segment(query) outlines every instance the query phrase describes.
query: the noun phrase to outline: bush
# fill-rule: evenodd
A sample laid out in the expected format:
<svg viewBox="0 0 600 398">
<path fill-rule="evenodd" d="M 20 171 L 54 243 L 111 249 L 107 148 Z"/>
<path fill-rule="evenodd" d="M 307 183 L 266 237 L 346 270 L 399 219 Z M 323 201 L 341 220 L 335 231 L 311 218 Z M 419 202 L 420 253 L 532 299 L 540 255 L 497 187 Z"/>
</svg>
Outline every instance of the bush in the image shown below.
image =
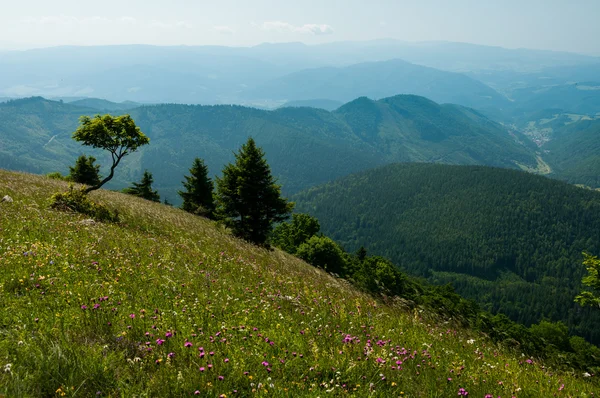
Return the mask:
<svg viewBox="0 0 600 398">
<path fill-rule="evenodd" d="M 112 212 L 102 204 L 96 203 L 89 199 L 88 195 L 85 192 L 85 188 L 77 189 L 70 185 L 69 190 L 62 193 L 57 193 L 52 196 L 50 207 L 57 210 L 75 212 L 87 215 L 97 221 L 119 222 L 119 218 L 116 212 Z"/>
<path fill-rule="evenodd" d="M 68 176 L 64 176 L 59 172 L 52 172 L 45 175 L 49 178 L 55 180 L 69 181 L 69 177 Z"/>
<path fill-rule="evenodd" d="M 325 237 L 313 236 L 307 242 L 302 244 L 298 249 L 296 255 L 308 263 L 318 267 L 323 268 L 327 271 L 342 275 L 343 275 L 347 265 L 343 250 L 333 241 L 329 238 Z"/>
</svg>

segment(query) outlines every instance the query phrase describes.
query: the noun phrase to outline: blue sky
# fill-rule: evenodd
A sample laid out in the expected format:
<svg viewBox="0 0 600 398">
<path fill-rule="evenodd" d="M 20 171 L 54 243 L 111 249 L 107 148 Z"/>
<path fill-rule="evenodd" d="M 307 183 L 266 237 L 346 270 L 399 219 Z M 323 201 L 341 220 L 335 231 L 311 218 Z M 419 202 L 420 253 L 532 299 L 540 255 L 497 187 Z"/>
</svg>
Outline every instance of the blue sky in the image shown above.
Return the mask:
<svg viewBox="0 0 600 398">
<path fill-rule="evenodd" d="M 0 48 L 23 48 L 62 45 L 134 44 L 180 45 L 234 45 L 247 46 L 267 42 L 301 41 L 310 44 L 334 41 L 391 38 L 409 41 L 441 40 L 466 42 L 515 48 L 532 48 L 570 51 L 600 55 L 600 0 L 368 0 L 255 0 L 249 1 L 165 0 L 29 0 L 7 1 L 0 14 Z"/>
</svg>

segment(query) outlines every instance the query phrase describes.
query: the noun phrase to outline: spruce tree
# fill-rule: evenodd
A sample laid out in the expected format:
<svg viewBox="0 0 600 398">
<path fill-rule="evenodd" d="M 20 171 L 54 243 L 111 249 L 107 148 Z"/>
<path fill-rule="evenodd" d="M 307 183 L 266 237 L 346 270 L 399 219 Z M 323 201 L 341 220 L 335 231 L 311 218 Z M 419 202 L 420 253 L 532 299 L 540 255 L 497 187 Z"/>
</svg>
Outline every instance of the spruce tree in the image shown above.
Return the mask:
<svg viewBox="0 0 600 398">
<path fill-rule="evenodd" d="M 81 155 L 76 161 L 75 165 L 73 167 L 69 166 L 70 172 L 69 179 L 74 182 L 91 186 L 95 186 L 100 184 L 101 178 L 99 173 L 100 165 L 96 165 L 93 163 L 97 160 L 93 156 L 89 156 Z"/>
<path fill-rule="evenodd" d="M 153 177 L 151 173 L 146 170 L 143 175 L 141 181 L 138 183 L 133 183 L 131 187 L 124 189 L 123 192 L 129 194 L 143 198 L 149 200 L 156 202 L 160 202 L 160 197 L 157 191 L 152 189 Z"/>
<path fill-rule="evenodd" d="M 214 213 L 215 208 L 213 196 L 214 185 L 208 174 L 208 169 L 201 158 L 195 158 L 192 168 L 189 171 L 191 175 L 185 176 L 185 180 L 182 183 L 186 191 L 177 191 L 183 200 L 182 209 L 188 212 L 210 218 L 212 218 Z"/>
<path fill-rule="evenodd" d="M 272 228 L 273 223 L 283 221 L 288 218 L 294 204 L 281 197 L 280 187 L 275 180 L 261 148 L 257 147 L 253 139 L 249 138 L 248 140 L 235 155 L 235 164 L 229 164 L 224 167 L 222 177 L 217 179 L 217 210 L 219 217 L 226 226 L 230 227 L 235 235 L 253 243 L 260 245 L 264 244 Z"/>
</svg>

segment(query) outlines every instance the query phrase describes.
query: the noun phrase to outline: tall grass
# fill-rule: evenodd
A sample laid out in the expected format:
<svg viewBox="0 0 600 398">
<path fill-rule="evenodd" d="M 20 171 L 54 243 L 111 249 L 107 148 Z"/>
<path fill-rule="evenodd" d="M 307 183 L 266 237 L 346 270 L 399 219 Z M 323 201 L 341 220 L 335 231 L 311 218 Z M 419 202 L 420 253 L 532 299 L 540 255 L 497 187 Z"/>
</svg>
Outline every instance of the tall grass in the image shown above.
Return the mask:
<svg viewBox="0 0 600 398">
<path fill-rule="evenodd" d="M 597 376 L 554 372 L 535 359 L 516 356 L 511 350 L 490 343 L 485 337 L 436 320 L 419 311 L 408 312 L 375 299 L 279 250 L 269 251 L 239 241 L 209 221 L 173 208 L 105 190 L 93 193 L 92 198 L 119 212 L 120 224 L 86 222 L 84 216 L 50 210 L 47 202 L 53 193 L 67 189 L 67 184 L 43 177 L 0 171 L 0 197 L 9 194 L 15 202 L 0 204 L 0 395 L 42 397 L 55 396 L 76 397 L 259 396 L 292 397 L 306 396 L 451 397 L 466 393 L 473 397 L 553 397 L 589 397 L 600 391 Z"/>
</svg>

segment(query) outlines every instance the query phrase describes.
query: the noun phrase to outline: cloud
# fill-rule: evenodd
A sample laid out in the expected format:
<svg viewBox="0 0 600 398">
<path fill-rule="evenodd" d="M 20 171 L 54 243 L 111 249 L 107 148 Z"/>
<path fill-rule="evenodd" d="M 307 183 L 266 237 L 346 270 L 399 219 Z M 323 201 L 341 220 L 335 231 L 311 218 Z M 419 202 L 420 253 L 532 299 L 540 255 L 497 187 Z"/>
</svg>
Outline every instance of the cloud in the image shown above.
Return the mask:
<svg viewBox="0 0 600 398">
<path fill-rule="evenodd" d="M 213 29 L 218 32 L 222 34 L 231 35 L 235 33 L 235 30 L 228 26 L 214 26 Z"/>
<path fill-rule="evenodd" d="M 296 26 L 286 22 L 278 21 L 269 21 L 257 26 L 266 31 L 288 32 L 306 34 L 319 35 L 323 35 L 330 34 L 334 33 L 334 29 L 330 25 L 324 24 L 305 24 L 301 26 Z"/>
</svg>

